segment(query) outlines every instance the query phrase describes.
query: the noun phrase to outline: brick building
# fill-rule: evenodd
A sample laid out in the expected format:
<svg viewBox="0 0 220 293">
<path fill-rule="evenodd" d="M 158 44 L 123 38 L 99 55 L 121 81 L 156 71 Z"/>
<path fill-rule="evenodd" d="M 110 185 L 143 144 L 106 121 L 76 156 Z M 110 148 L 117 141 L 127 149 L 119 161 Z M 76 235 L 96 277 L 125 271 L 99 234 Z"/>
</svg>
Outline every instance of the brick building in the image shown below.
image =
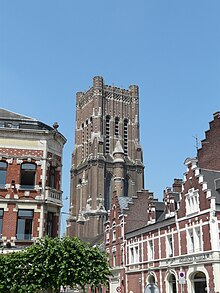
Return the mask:
<svg viewBox="0 0 220 293">
<path fill-rule="evenodd" d="M 70 216 L 67 226 L 67 233 L 71 236 L 75 235 L 83 239 L 91 242 L 96 241 L 103 235 L 103 228 L 111 202 L 112 192 L 117 189 L 118 195 L 125 195 L 129 197 L 135 195 L 137 191 L 143 188 L 143 178 L 144 170 L 139 131 L 139 94 L 137 85 L 130 85 L 128 89 L 123 89 L 112 86 L 105 85 L 102 77 L 97 76 L 93 78 L 93 85 L 89 90 L 83 93 L 79 91 L 76 95 L 76 115 L 75 144 L 72 158 L 71 177 Z"/>
<path fill-rule="evenodd" d="M 164 197 L 162 203 L 155 200 L 152 193 L 145 191 L 137 194 L 136 198 L 119 197 L 114 194 L 112 202 L 109 221 L 105 223 L 105 246 L 110 255 L 110 263 L 114 275 L 110 280 L 110 293 L 117 292 L 130 293 L 153 292 L 164 292 L 169 293 L 186 292 L 191 293 L 220 292 L 220 170 L 220 112 L 216 112 L 214 117 L 199 150 L 197 158 L 189 158 L 185 159 L 186 170 L 183 181 L 175 178 L 172 188 L 167 188 L 164 192 Z"/>
<path fill-rule="evenodd" d="M 62 174 L 62 157 L 63 147 L 66 141 L 62 134 L 57 131 L 58 123 L 54 124 L 53 128 L 37 120 L 2 109 L 0 109 L 0 241 L 1 245 L 11 248 L 20 248 L 31 244 L 36 239 L 45 235 L 54 237 L 59 235 L 60 217 L 60 212 L 62 205 L 61 176 Z"/>
</svg>

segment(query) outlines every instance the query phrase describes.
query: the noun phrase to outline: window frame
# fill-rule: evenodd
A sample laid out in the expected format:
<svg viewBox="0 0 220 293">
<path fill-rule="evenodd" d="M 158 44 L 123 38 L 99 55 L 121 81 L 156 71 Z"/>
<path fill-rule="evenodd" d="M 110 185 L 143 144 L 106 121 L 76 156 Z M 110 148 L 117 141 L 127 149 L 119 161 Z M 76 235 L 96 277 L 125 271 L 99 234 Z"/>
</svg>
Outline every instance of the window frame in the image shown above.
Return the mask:
<svg viewBox="0 0 220 293">
<path fill-rule="evenodd" d="M 23 241 L 27 240 L 31 240 L 33 236 L 33 226 L 34 214 L 34 210 L 32 209 L 18 209 L 17 216 L 16 236 L 16 239 L 19 240 Z M 27 229 L 31 231 L 29 233 L 25 233 Z M 24 213 L 31 212 L 31 215 L 26 214 Z M 23 230 L 23 233 L 17 233 L 21 231 L 18 230 Z M 23 211 L 23 216 L 22 214 Z M 21 213 L 20 215 L 18 214 Z M 23 221 L 23 225 L 22 223 Z"/>
<path fill-rule="evenodd" d="M 7 173 L 8 163 L 4 161 L 0 161 L 0 184 L 0 188 L 5 188 L 5 187 L 7 180 Z M 1 166 L 2 163 L 2 165 L 4 164 L 5 166 Z M 2 175 L 2 179 L 1 178 Z M 1 181 L 2 180 L 2 183 Z"/>
<path fill-rule="evenodd" d="M 20 171 L 20 188 L 23 189 L 35 189 L 36 181 L 37 166 L 35 163 L 31 162 L 25 162 L 21 164 Z M 32 166 L 35 168 L 24 168 L 25 165 L 30 166 L 28 167 Z"/>
</svg>

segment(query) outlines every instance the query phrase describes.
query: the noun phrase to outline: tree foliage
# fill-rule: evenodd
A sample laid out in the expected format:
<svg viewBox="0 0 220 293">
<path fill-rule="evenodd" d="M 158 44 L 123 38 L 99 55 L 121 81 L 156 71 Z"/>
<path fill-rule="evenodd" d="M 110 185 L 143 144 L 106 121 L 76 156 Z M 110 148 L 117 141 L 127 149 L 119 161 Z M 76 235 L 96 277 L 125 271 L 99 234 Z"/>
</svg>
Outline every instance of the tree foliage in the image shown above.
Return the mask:
<svg viewBox="0 0 220 293">
<path fill-rule="evenodd" d="M 107 284 L 108 278 L 110 272 L 106 255 L 97 248 L 95 247 L 91 247 L 88 243 L 84 243 L 77 238 L 70 239 L 68 236 L 62 239 L 45 237 L 39 240 L 29 248 L 19 252 L 9 253 L 5 255 L 0 255 L 0 292 L 26 292 L 28 293 L 51 289 L 55 292 L 59 292 L 61 286 L 68 286 L 80 288 L 84 290 L 87 285 L 93 288 L 103 284 Z"/>
</svg>

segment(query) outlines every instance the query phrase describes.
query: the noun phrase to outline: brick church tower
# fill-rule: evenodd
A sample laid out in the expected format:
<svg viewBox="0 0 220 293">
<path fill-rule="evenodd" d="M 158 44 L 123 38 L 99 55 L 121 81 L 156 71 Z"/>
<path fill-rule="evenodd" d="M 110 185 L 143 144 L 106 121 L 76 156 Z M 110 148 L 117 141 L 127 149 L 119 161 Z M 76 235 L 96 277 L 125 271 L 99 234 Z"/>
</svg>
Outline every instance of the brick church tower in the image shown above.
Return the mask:
<svg viewBox="0 0 220 293">
<path fill-rule="evenodd" d="M 92 242 L 97 240 L 103 234 L 104 224 L 107 218 L 113 192 L 116 190 L 118 195 L 131 196 L 135 195 L 137 191 L 143 189 L 144 183 L 144 169 L 142 151 L 140 143 L 139 124 L 139 97 L 138 86 L 132 85 L 127 89 L 123 89 L 112 86 L 105 85 L 102 77 L 97 76 L 93 78 L 93 86 L 86 92 L 78 92 L 76 95 L 76 114 L 75 145 L 72 157 L 70 197 L 70 216 L 67 222 L 67 233 L 71 236 L 77 236 L 84 240 Z"/>
</svg>

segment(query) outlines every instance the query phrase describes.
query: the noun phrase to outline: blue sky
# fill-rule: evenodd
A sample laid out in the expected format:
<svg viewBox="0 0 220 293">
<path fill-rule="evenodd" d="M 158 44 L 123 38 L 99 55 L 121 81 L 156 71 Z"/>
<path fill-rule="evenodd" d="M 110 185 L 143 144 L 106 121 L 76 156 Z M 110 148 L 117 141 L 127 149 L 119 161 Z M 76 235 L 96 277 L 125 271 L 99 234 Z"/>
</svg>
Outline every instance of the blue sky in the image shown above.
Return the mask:
<svg viewBox="0 0 220 293">
<path fill-rule="evenodd" d="M 127 88 L 131 84 L 138 84 L 140 88 L 140 107 L 141 141 L 144 152 L 145 174 L 145 187 L 154 192 L 156 197 L 162 198 L 163 190 L 172 184 L 174 178 L 182 178 L 185 168 L 183 163 L 186 157 L 196 155 L 194 135 L 202 140 L 214 113 L 220 109 L 220 0 L 186 0 L 113 0 L 109 1 L 105 0 L 49 0 L 45 1 L 15 0 L 1 0 L 0 7 L 0 107 L 36 118 L 50 125 L 55 121 L 59 122 L 60 130 L 68 140 L 64 150 L 64 162 L 63 183 L 64 197 L 69 196 L 69 172 L 74 141 L 75 115 L 75 92 L 87 90 L 92 84 L 92 76 L 103 75 L 106 84 Z M 64 200 L 64 210 L 68 211 L 68 200 Z M 63 219 L 62 230 L 66 226 Z"/>
</svg>

